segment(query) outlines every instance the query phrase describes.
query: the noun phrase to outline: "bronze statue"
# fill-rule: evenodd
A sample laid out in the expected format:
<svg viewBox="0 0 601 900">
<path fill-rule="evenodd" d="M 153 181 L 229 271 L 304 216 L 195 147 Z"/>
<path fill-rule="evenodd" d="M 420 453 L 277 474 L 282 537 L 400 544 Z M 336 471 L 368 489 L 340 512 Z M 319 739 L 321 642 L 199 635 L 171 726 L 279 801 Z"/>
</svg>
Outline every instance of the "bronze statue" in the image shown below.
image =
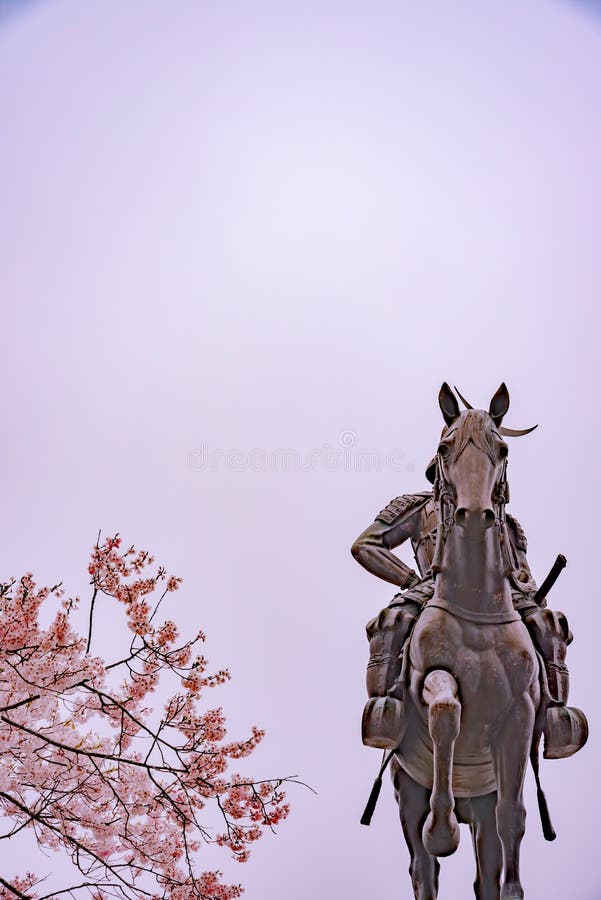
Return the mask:
<svg viewBox="0 0 601 900">
<path fill-rule="evenodd" d="M 436 456 L 425 471 L 434 491 L 398 497 L 379 513 L 375 521 L 353 544 L 352 554 L 368 571 L 403 589 L 366 628 L 371 647 L 366 680 L 369 697 L 363 715 L 363 743 L 389 750 L 362 821 L 369 824 L 383 770 L 389 759 L 403 829 L 411 857 L 410 872 L 416 900 L 436 900 L 440 858 L 454 852 L 459 843 L 459 821 L 470 825 L 478 871 L 474 887 L 477 900 L 522 900 L 524 894 L 519 875 L 519 850 L 524 831 L 523 781 L 530 757 L 538 788 L 539 809 L 546 839 L 555 838 L 538 774 L 538 749 L 544 733 L 544 758 L 565 758 L 584 746 L 589 731 L 582 711 L 567 705 L 569 676 L 564 657 L 572 638 L 565 615 L 547 608 L 546 596 L 566 560 L 560 556 L 548 577 L 538 590 L 528 565 L 526 536 L 518 521 L 504 510 L 509 498 L 507 478 L 508 447 L 503 437 L 527 434 L 501 426 L 509 406 L 509 391 L 503 383 L 492 399 L 488 411 L 474 409 L 458 394 L 467 407 L 463 412 L 446 382 L 438 393 L 445 424 Z M 391 550 L 411 539 L 419 574 L 404 565 Z"/>
</svg>

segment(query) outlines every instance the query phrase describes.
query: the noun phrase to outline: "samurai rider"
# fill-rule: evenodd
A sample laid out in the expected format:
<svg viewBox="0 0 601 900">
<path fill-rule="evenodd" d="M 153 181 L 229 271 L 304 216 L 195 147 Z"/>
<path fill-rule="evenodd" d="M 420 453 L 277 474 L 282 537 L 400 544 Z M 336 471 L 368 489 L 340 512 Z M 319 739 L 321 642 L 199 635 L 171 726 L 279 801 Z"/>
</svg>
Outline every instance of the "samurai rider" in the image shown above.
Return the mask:
<svg viewBox="0 0 601 900">
<path fill-rule="evenodd" d="M 402 495 L 391 501 L 352 545 L 352 556 L 369 572 L 401 589 L 392 600 L 367 626 L 370 654 L 367 670 L 367 690 L 369 698 L 364 710 L 362 727 L 364 745 L 380 747 L 396 747 L 396 726 L 392 727 L 388 738 L 382 722 L 398 720 L 402 717 L 402 649 L 424 606 L 434 593 L 434 576 L 432 568 L 437 536 L 437 515 L 434 490 Z M 569 690 L 569 672 L 565 661 L 567 649 L 573 638 L 565 614 L 547 608 L 546 596 L 538 591 L 527 560 L 527 540 L 524 530 L 516 518 L 506 512 L 506 526 L 511 564 L 510 582 L 514 607 L 520 614 L 544 663 L 548 700 L 544 730 L 546 758 L 562 758 L 572 755 L 585 744 L 588 732 L 585 716 L 579 709 L 567 706 Z M 403 563 L 392 551 L 407 541 L 411 541 L 418 572 Z M 435 456 L 426 469 L 426 478 L 436 487 L 437 461 Z M 504 434 L 515 436 L 534 430 L 517 431 L 502 428 Z M 390 704 L 399 706 L 390 717 Z"/>
</svg>

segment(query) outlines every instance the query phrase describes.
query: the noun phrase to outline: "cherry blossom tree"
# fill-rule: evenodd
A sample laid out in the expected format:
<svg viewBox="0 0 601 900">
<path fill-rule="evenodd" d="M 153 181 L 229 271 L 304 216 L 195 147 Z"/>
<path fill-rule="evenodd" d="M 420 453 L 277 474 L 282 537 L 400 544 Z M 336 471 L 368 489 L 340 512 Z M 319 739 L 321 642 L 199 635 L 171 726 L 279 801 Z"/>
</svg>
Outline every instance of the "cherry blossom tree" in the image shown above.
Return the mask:
<svg viewBox="0 0 601 900">
<path fill-rule="evenodd" d="M 207 672 L 207 659 L 198 651 L 206 636 L 200 631 L 187 640 L 179 639 L 178 628 L 170 618 L 159 622 L 164 598 L 178 589 L 182 579 L 166 573 L 146 551 L 122 550 L 119 535 L 96 542 L 90 559 L 91 601 L 85 619 L 87 634 L 78 633 L 75 622 L 82 612 L 78 598 L 70 599 L 60 586 L 38 588 L 30 573 L 0 585 L 0 813 L 8 825 L 0 835 L 7 842 L 24 829 L 32 829 L 40 849 L 66 853 L 78 871 L 78 881 L 60 889 L 45 890 L 45 876 L 32 872 L 0 877 L 0 898 L 88 897 L 163 900 L 234 900 L 244 891 L 241 885 L 224 885 L 220 871 L 197 871 L 204 843 L 223 845 L 240 863 L 247 860 L 251 844 L 288 815 L 282 784 L 293 777 L 256 781 L 230 769 L 233 762 L 251 754 L 265 733 L 254 726 L 245 741 L 227 741 L 223 709 L 200 706 L 202 693 L 227 681 L 228 671 Z M 95 621 L 105 608 L 113 617 L 117 608 L 122 622 L 111 621 L 111 629 L 131 634 L 118 658 L 108 661 L 92 653 Z M 209 809 L 221 824 L 215 831 L 201 821 Z M 166 697 L 158 712 L 148 706 L 151 693 Z"/>
</svg>

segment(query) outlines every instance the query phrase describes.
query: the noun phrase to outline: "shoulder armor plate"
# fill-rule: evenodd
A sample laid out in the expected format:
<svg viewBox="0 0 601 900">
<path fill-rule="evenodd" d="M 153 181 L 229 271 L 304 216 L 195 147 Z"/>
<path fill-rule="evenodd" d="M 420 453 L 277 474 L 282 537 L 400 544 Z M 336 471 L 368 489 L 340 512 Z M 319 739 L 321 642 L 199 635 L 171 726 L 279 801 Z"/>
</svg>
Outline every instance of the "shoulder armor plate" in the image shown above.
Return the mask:
<svg viewBox="0 0 601 900">
<path fill-rule="evenodd" d="M 401 516 L 423 504 L 432 496 L 431 492 L 421 492 L 419 493 L 402 495 L 394 499 L 382 510 L 376 515 L 376 520 L 380 520 L 390 524 Z"/>
<path fill-rule="evenodd" d="M 506 518 L 513 530 L 515 538 L 515 545 L 517 549 L 527 553 L 527 539 L 523 528 L 516 518 L 508 513 L 507 512 Z"/>
</svg>

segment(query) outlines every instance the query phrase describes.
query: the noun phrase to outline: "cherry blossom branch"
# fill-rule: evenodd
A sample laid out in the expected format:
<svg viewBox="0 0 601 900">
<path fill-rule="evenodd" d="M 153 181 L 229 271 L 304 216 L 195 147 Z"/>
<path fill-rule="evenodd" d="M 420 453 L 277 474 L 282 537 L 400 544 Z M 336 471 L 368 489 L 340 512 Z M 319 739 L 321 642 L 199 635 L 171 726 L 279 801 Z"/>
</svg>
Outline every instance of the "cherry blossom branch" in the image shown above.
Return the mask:
<svg viewBox="0 0 601 900">
<path fill-rule="evenodd" d="M 118 534 L 101 542 L 99 533 L 88 569 L 91 578 L 92 596 L 85 639 L 72 628 L 70 614 L 79 601 L 65 597 L 61 586 L 37 589 L 30 573 L 0 586 L 0 803 L 15 825 L 1 839 L 32 827 L 40 847 L 63 848 L 85 878 L 80 884 L 46 893 L 42 899 L 88 892 L 94 900 L 112 896 L 129 899 L 161 896 L 161 900 L 234 900 L 243 892 L 240 885 L 223 885 L 218 872 L 196 872 L 196 853 L 203 842 L 227 846 L 236 860 L 247 860 L 251 844 L 287 816 L 288 810 L 281 787 L 285 783 L 301 783 L 294 777 L 258 781 L 227 773 L 231 762 L 251 754 L 264 735 L 257 727 L 246 740 L 227 742 L 224 712 L 199 706 L 203 693 L 230 678 L 226 669 L 208 675 L 206 658 L 193 654 L 204 633 L 178 643 L 178 629 L 171 619 L 157 623 L 157 613 L 166 596 L 178 589 L 182 579 L 167 575 L 163 566 L 147 575 L 153 557 L 131 546 L 122 553 Z M 128 654 L 111 663 L 90 654 L 95 619 L 102 610 L 102 595 L 118 601 L 124 613 L 124 625 L 133 633 Z M 181 688 L 168 699 L 161 715 L 155 716 L 147 701 L 165 679 L 175 679 Z M 0 884 L 15 897 L 34 898 L 35 875 Z M 213 803 L 220 812 L 224 831 L 218 835 L 199 821 L 206 804 Z M 58 600 L 58 611 L 49 627 L 40 625 L 40 607 Z M 125 677 L 118 689 L 106 687 L 107 674 L 121 670 Z M 99 736 L 89 726 L 97 721 L 110 728 L 112 736 Z M 152 598 L 160 584 L 158 600 Z"/>
<path fill-rule="evenodd" d="M 116 875 L 125 887 L 129 887 L 127 881 L 119 876 L 117 870 L 117 866 L 110 866 L 90 848 L 85 846 L 75 838 L 62 832 L 61 836 L 63 840 L 72 845 L 76 850 L 84 853 L 109 871 L 112 875 Z M 12 804 L 29 817 L 33 821 L 39 822 L 42 826 L 54 832 L 58 832 L 58 828 L 41 816 L 42 815 L 27 808 L 26 806 L 4 792 L 0 790 L 0 797 Z M 142 893 L 147 896 L 152 896 L 146 891 L 142 890 Z"/>
<path fill-rule="evenodd" d="M 74 747 L 55 740 L 40 732 L 29 728 L 21 723 L 16 722 L 3 715 L 1 715 L 0 720 L 13 727 L 40 739 L 46 743 L 71 753 L 78 756 L 85 756 L 91 758 L 98 758 L 113 761 L 124 764 L 140 767 L 147 770 L 159 771 L 173 773 L 185 773 L 186 769 L 178 769 L 168 766 L 163 766 L 149 765 L 145 762 L 124 757 L 113 754 L 99 752 L 89 749 Z"/>
<path fill-rule="evenodd" d="M 91 599 L 89 617 L 89 621 L 88 636 L 86 648 L 86 654 L 89 653 L 92 639 L 93 623 L 94 609 L 96 598 L 98 592 L 98 588 L 95 588 Z"/>
<path fill-rule="evenodd" d="M 31 900 L 29 895 L 24 894 L 13 885 L 0 876 L 0 884 L 4 887 L 12 892 L 12 894 L 21 900 Z"/>
</svg>

